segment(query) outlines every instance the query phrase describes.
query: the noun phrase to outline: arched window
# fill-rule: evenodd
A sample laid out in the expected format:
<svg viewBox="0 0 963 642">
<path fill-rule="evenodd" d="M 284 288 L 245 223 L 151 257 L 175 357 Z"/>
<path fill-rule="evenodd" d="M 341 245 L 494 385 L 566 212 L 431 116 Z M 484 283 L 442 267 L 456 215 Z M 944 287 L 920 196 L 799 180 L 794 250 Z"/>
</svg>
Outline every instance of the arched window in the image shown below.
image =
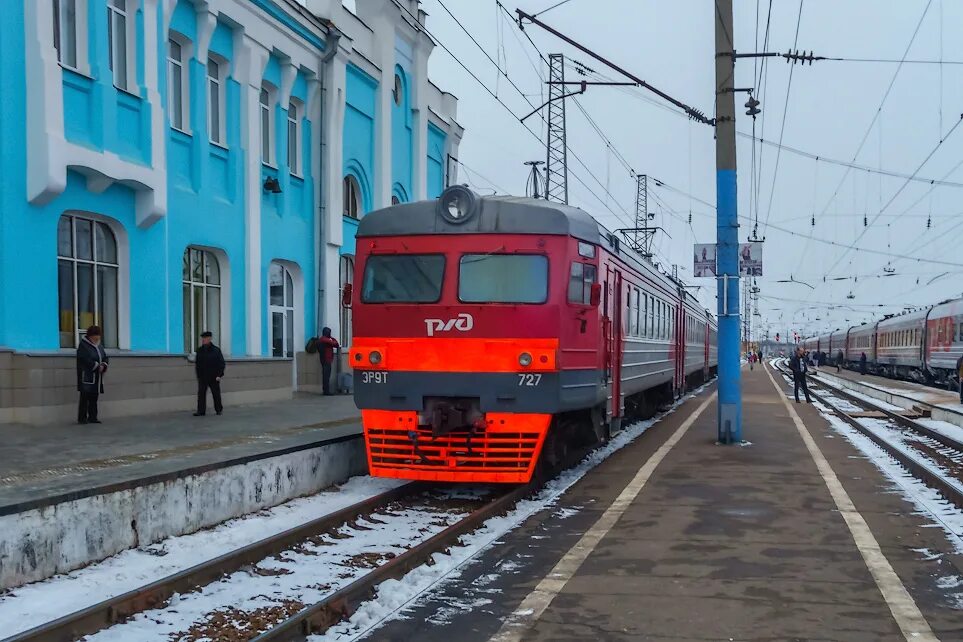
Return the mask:
<svg viewBox="0 0 963 642">
<path fill-rule="evenodd" d="M 290 271 L 279 262 L 271 262 L 269 272 L 269 295 L 270 339 L 273 357 L 294 357 L 294 336 L 295 302 L 294 284 Z"/>
<path fill-rule="evenodd" d="M 403 94 L 403 82 L 400 75 L 396 73 L 394 77 L 394 83 L 392 91 L 392 95 L 395 105 L 399 106 L 402 104 Z"/>
<path fill-rule="evenodd" d="M 86 217 L 64 214 L 58 222 L 58 286 L 60 346 L 65 348 L 76 347 L 86 328 L 92 325 L 99 325 L 102 329 L 102 342 L 105 347 L 118 348 L 118 255 L 116 238 L 107 224 Z"/>
<path fill-rule="evenodd" d="M 212 332 L 214 342 L 219 343 L 221 335 L 221 276 L 219 263 L 214 253 L 188 246 L 183 256 L 182 283 L 184 346 L 185 353 L 194 353 L 200 342 L 200 333 L 207 331 Z"/>
<path fill-rule="evenodd" d="M 341 310 L 340 329 L 340 340 L 343 346 L 350 346 L 352 338 L 352 313 L 351 308 L 342 306 Z M 349 284 L 353 284 L 354 268 L 354 258 L 349 255 L 342 255 L 340 259 L 340 290 L 343 295 L 345 285 Z"/>
<path fill-rule="evenodd" d="M 360 187 L 356 178 L 350 174 L 344 177 L 343 184 L 343 215 L 351 218 L 358 219 L 361 211 L 361 194 Z"/>
</svg>

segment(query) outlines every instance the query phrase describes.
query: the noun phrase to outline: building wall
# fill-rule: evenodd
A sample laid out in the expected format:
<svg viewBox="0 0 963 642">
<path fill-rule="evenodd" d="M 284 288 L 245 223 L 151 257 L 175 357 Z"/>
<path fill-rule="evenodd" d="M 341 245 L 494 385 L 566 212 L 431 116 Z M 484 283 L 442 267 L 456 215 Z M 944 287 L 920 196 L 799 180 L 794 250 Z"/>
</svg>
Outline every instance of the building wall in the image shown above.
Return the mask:
<svg viewBox="0 0 963 642">
<path fill-rule="evenodd" d="M 118 347 L 111 354 L 145 358 L 144 365 L 164 354 L 186 362 L 189 315 L 183 292 L 183 263 L 187 248 L 203 250 L 216 260 L 221 274 L 218 342 L 229 358 L 272 356 L 270 268 L 273 261 L 288 269 L 294 281 L 293 352 L 298 360 L 306 340 L 326 324 L 341 330 L 338 255 L 354 253 L 356 221 L 342 216 L 343 176 L 353 174 L 362 188 L 361 214 L 389 205 L 393 194 L 403 201 L 438 194 L 444 182 L 445 159 L 463 134 L 455 119 L 455 99 L 427 83 L 427 59 L 433 43 L 409 17 L 426 20 L 415 0 L 402 0 L 402 4 L 359 0 L 357 16 L 335 0 L 129 0 L 130 70 L 120 90 L 108 66 L 108 0 L 78 0 L 78 59 L 74 69 L 59 63 L 53 40 L 53 2 L 7 0 L 0 28 L 0 136 L 5 187 L 0 193 L 0 348 L 19 354 L 71 356 L 73 348 L 61 348 L 58 290 L 58 221 L 67 212 L 107 224 L 118 244 Z M 185 122 L 175 129 L 168 70 L 168 38 L 176 38 L 184 50 Z M 222 68 L 223 138 L 213 143 L 209 123 L 208 60 L 217 60 Z M 261 159 L 260 89 L 269 85 L 273 159 Z M 293 173 L 288 161 L 288 105 L 293 100 L 298 107 L 299 172 Z M 19 395 L 19 416 L 49 416 L 21 405 L 24 399 L 44 404 L 44 394 Z M 312 369 L 288 364 L 291 390 Z M 396 73 L 403 80 L 400 105 L 390 98 Z M 17 360 L 12 370 L 36 370 L 35 362 Z M 280 191 L 265 189 L 267 179 L 276 180 Z"/>
<path fill-rule="evenodd" d="M 434 124 L 429 122 L 428 129 L 427 172 L 427 195 L 429 199 L 438 197 L 445 188 L 445 168 L 447 160 L 446 149 L 447 136 L 444 131 Z"/>
<path fill-rule="evenodd" d="M 379 86 L 377 80 L 358 67 L 350 64 L 347 66 L 346 95 L 346 106 L 344 119 L 343 150 L 343 176 L 352 176 L 359 183 L 361 200 L 359 205 L 362 215 L 375 208 L 374 188 L 376 177 L 375 158 L 376 103 Z M 355 254 L 355 234 L 359 221 L 345 216 L 343 220 L 343 237 L 341 253 L 351 255 Z"/>
</svg>

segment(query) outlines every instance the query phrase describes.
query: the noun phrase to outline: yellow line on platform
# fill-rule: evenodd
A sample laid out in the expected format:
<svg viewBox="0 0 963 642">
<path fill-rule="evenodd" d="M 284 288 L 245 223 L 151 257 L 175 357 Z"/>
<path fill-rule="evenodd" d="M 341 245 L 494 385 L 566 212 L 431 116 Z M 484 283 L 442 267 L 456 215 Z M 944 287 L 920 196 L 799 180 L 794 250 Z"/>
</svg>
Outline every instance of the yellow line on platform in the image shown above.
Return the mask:
<svg viewBox="0 0 963 642">
<path fill-rule="evenodd" d="M 621 517 L 640 493 L 660 462 L 680 440 L 705 409 L 717 397 L 714 393 L 695 410 L 646 462 L 631 481 L 597 521 L 565 555 L 505 621 L 497 633 L 491 638 L 491 642 L 519 642 L 522 637 L 541 616 L 551 603 L 576 573 L 582 564 Z"/>
<path fill-rule="evenodd" d="M 939 642 L 913 599 L 886 558 L 866 521 L 858 511 L 830 465 L 792 405 L 767 368 L 767 374 L 793 420 L 796 428 L 818 469 L 863 558 L 896 622 L 907 641 L 922 642 Z"/>
</svg>

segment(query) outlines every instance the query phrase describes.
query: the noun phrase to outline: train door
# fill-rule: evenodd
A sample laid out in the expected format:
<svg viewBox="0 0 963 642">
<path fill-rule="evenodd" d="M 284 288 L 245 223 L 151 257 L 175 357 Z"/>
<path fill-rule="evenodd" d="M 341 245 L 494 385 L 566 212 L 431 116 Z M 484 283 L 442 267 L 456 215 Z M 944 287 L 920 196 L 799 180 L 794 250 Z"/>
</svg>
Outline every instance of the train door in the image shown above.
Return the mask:
<svg viewBox="0 0 963 642">
<path fill-rule="evenodd" d="M 684 391 L 685 385 L 686 332 L 685 313 L 683 305 L 674 306 L 673 342 L 675 357 L 675 388 L 678 397 Z"/>
<path fill-rule="evenodd" d="M 613 296 L 612 306 L 611 339 L 608 349 L 611 355 L 611 400 L 610 413 L 613 418 L 620 418 L 622 414 L 621 393 L 621 374 L 623 358 L 624 312 L 624 300 L 627 295 L 624 291 L 624 283 L 621 271 L 615 269 L 612 274 Z"/>
</svg>

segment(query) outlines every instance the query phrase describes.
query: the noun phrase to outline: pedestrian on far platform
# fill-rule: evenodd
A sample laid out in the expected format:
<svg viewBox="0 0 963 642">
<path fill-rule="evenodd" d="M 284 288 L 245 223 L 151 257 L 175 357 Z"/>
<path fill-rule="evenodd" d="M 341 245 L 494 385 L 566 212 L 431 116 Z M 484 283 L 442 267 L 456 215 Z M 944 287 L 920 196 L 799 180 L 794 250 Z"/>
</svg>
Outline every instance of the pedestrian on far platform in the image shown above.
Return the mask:
<svg viewBox="0 0 963 642">
<path fill-rule="evenodd" d="M 790 358 L 789 365 L 793 374 L 794 386 L 794 394 L 796 402 L 800 404 L 799 393 L 800 387 L 803 389 L 807 403 L 811 403 L 811 401 L 806 380 L 806 375 L 808 368 L 806 355 L 802 348 L 797 348 L 794 356 Z"/>
<path fill-rule="evenodd" d="M 322 336 L 318 338 L 319 348 L 319 356 L 322 368 L 322 391 L 325 396 L 332 396 L 330 381 L 332 370 L 332 365 L 334 361 L 335 352 L 340 346 L 339 342 L 332 336 L 332 330 L 328 327 L 322 328 Z"/>
<path fill-rule="evenodd" d="M 225 361 L 221 351 L 212 341 L 212 334 L 209 330 L 201 334 L 201 344 L 197 349 L 195 363 L 195 370 L 198 382 L 197 409 L 193 416 L 204 416 L 206 412 L 206 404 L 207 390 L 210 389 L 216 414 L 221 415 L 223 411 L 220 384 L 225 372 Z"/>
<path fill-rule="evenodd" d="M 958 383 L 960 390 L 960 403 L 963 404 L 963 355 L 961 355 L 956 364 L 957 375 L 958 379 Z"/>
<path fill-rule="evenodd" d="M 860 375 L 867 375 L 867 356 L 865 352 L 862 352 L 860 358 Z"/>
<path fill-rule="evenodd" d="M 78 412 L 78 424 L 101 423 L 98 417 L 98 397 L 104 392 L 103 377 L 108 367 L 109 359 L 101 343 L 101 331 L 98 326 L 93 325 L 87 328 L 86 333 L 76 351 L 77 386 L 80 394 Z"/>
<path fill-rule="evenodd" d="M 844 361 L 844 354 L 842 350 L 839 350 L 837 354 L 836 361 L 837 373 L 841 372 L 841 367 Z"/>
</svg>

